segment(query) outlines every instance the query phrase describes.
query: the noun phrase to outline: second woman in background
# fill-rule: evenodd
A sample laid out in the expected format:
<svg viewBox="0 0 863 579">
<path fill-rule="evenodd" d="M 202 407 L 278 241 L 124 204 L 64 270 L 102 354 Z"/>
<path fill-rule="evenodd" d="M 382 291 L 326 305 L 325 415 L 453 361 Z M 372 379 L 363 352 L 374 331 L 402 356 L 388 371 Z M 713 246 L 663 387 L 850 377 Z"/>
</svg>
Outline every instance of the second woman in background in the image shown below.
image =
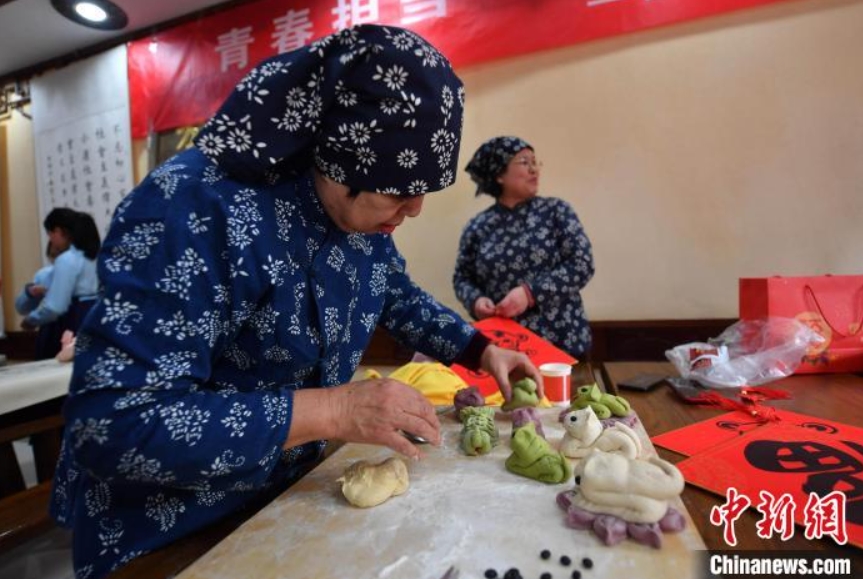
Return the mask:
<svg viewBox="0 0 863 579">
<path fill-rule="evenodd" d="M 56 253 L 50 285 L 38 305 L 26 315 L 21 325 L 24 329 L 49 328 L 42 332 L 37 345 L 36 360 L 54 357 L 61 349 L 61 336 L 66 329 L 76 333 L 82 320 L 96 299 L 99 287 L 95 260 L 101 245 L 100 237 L 94 220 L 89 214 L 66 208 L 55 208 L 46 217 L 43 223 L 50 245 Z"/>
<path fill-rule="evenodd" d="M 540 164 L 531 145 L 517 137 L 503 136 L 489 139 L 476 151 L 466 169 L 477 186 L 477 196 L 485 192 L 497 201 L 470 220 L 462 233 L 453 280 L 456 295 L 467 311 L 476 319 L 498 316 L 512 318 L 575 357 L 584 360 L 590 352 L 592 336 L 580 293 L 595 273 L 590 242 L 576 214 L 569 204 L 558 198 L 538 196 Z"/>
</svg>

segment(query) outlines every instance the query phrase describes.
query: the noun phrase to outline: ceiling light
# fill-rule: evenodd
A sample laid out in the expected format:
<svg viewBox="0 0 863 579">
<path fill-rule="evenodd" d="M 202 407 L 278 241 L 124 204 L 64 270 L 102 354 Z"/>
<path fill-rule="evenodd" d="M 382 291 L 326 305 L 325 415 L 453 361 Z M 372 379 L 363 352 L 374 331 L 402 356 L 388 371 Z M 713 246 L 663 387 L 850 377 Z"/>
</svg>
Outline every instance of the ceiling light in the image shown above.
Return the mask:
<svg viewBox="0 0 863 579">
<path fill-rule="evenodd" d="M 51 4 L 60 14 L 73 21 L 88 27 L 104 30 L 116 30 L 124 28 L 128 22 L 128 17 L 122 9 L 109 0 L 51 0 Z"/>
<path fill-rule="evenodd" d="M 94 22 L 101 22 L 107 19 L 108 16 L 106 11 L 98 5 L 91 2 L 78 2 L 74 7 L 76 13 L 85 19 Z"/>
</svg>

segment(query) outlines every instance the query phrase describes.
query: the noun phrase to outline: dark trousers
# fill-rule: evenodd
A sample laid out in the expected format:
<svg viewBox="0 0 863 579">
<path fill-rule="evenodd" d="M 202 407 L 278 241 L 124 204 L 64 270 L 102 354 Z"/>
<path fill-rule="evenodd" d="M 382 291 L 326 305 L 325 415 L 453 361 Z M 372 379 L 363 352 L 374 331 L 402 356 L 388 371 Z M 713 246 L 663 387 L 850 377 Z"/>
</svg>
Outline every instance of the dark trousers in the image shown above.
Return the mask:
<svg viewBox="0 0 863 579">
<path fill-rule="evenodd" d="M 67 311 L 55 321 L 39 327 L 36 343 L 35 360 L 41 360 L 55 357 L 62 347 L 61 340 L 63 333 L 67 330 L 77 333 L 84 318 L 94 304 L 96 300 L 81 301 L 74 298 Z"/>
</svg>

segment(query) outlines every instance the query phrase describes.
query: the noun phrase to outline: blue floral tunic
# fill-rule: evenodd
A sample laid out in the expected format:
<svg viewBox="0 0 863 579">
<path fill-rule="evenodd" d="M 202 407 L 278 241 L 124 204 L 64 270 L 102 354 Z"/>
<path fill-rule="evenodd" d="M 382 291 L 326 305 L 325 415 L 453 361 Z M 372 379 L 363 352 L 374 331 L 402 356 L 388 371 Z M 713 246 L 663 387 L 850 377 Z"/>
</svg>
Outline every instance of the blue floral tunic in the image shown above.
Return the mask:
<svg viewBox="0 0 863 579">
<path fill-rule="evenodd" d="M 516 318 L 518 322 L 577 358 L 583 358 L 591 349 L 591 333 L 580 293 L 595 273 L 590 242 L 576 214 L 567 202 L 549 197 L 535 197 L 510 209 L 498 202 L 481 212 L 469 221 L 461 236 L 453 281 L 456 297 L 473 316 L 473 303 L 481 296 L 489 297 L 496 303 L 505 297 L 508 292 L 522 283 L 529 285 L 536 304 Z"/>
<path fill-rule="evenodd" d="M 466 347 L 475 330 L 412 283 L 389 235 L 346 234 L 335 228 L 319 204 L 310 175 L 270 189 L 236 190 L 198 150 L 189 150 L 161 168 L 128 197 L 117 213 L 99 265 L 106 289 L 78 340 L 71 394 L 65 411 L 68 425 L 54 496 L 54 513 L 59 522 L 73 525 L 77 573 L 89 577 L 188 533 L 235 510 L 270 485 L 284 486 L 307 464 L 319 459 L 323 441 L 282 452 L 291 421 L 293 391 L 302 388 L 332 386 L 349 382 L 378 323 L 402 341 L 443 361 L 451 361 Z M 196 187 L 194 179 L 173 178 L 181 174 L 200 177 L 204 184 Z"/>
<path fill-rule="evenodd" d="M 349 234 L 338 229 L 325 212 L 313 187 L 313 163 L 329 177 L 362 190 L 412 196 L 442 188 L 452 183 L 462 116 L 462 86 L 440 54 L 409 31 L 364 25 L 271 60 L 249 74 L 199 135 L 196 145 L 157 168 L 118 207 L 98 261 L 103 291 L 80 331 L 65 416 L 64 444 L 54 483 L 52 514 L 60 523 L 73 528 L 73 555 L 77 578 L 97 578 L 140 555 L 190 533 L 291 482 L 322 456 L 325 440 L 282 451 L 291 426 L 295 390 L 332 386 L 350 381 L 376 326 L 380 325 L 405 344 L 445 362 L 460 359 L 477 344 L 474 328 L 412 283 L 389 234 Z"/>
</svg>

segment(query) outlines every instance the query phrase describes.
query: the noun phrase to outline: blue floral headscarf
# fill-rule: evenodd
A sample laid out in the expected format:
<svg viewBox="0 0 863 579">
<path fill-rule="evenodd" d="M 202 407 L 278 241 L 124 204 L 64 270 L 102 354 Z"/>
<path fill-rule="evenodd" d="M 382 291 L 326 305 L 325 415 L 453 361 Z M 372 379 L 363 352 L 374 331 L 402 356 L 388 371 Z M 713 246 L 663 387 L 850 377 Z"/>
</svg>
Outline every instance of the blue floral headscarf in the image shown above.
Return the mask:
<svg viewBox="0 0 863 579">
<path fill-rule="evenodd" d="M 521 138 L 512 136 L 502 136 L 492 138 L 483 143 L 476 151 L 465 169 L 470 174 L 471 178 L 477 185 L 476 196 L 485 193 L 497 198 L 502 194 L 501 184 L 497 182 L 497 178 L 506 168 L 512 157 L 525 148 L 533 150 L 532 146 Z"/>
<path fill-rule="evenodd" d="M 443 189 L 455 181 L 464 105 L 464 88 L 445 57 L 415 33 L 395 27 L 359 25 L 321 39 L 304 48 L 270 58 L 248 73 L 195 139 L 198 148 L 234 178 L 242 181 L 276 183 L 307 171 L 314 163 L 326 176 L 353 189 L 406 196 L 418 195 Z"/>
</svg>

